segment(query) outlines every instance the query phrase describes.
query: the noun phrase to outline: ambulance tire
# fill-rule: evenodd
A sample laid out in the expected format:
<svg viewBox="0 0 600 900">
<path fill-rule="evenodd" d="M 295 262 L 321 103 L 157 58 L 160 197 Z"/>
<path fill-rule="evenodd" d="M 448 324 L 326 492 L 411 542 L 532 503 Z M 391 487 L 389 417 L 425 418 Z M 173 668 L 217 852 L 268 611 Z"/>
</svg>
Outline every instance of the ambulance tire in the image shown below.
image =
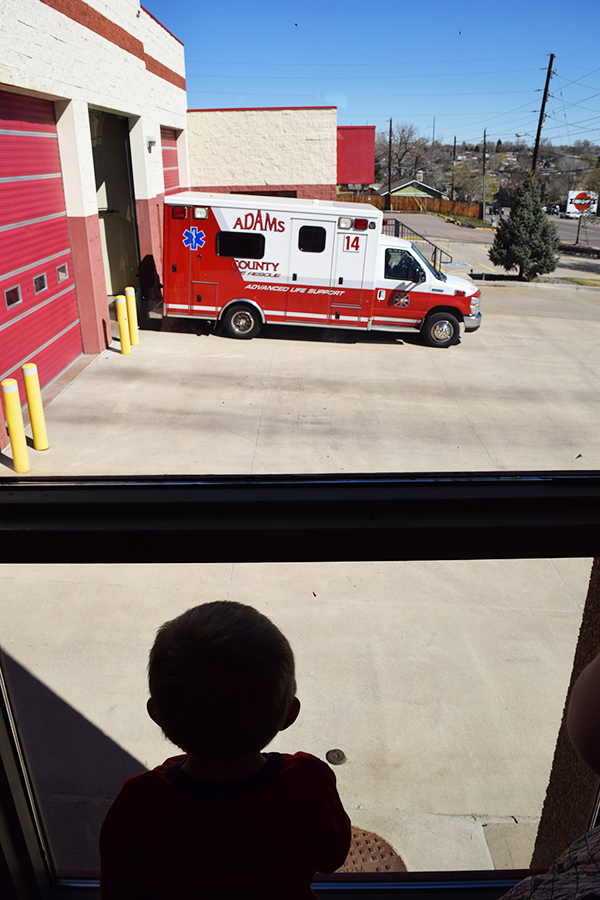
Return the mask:
<svg viewBox="0 0 600 900">
<path fill-rule="evenodd" d="M 460 328 L 458 320 L 451 313 L 439 312 L 431 315 L 427 318 L 421 330 L 424 341 L 428 346 L 435 347 L 448 347 L 457 343 L 460 338 Z"/>
<path fill-rule="evenodd" d="M 239 339 L 250 339 L 257 335 L 260 330 L 262 324 L 258 312 L 249 305 L 241 304 L 236 304 L 226 310 L 223 316 L 223 325 L 227 333 L 232 337 Z"/>
</svg>

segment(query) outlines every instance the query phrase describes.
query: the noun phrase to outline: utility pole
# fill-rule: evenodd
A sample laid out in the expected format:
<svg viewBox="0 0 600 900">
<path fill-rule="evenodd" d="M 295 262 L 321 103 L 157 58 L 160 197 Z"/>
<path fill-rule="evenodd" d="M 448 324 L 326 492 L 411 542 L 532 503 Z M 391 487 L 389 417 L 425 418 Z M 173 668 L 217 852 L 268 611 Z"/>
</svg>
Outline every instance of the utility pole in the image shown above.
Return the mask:
<svg viewBox="0 0 600 900">
<path fill-rule="evenodd" d="M 532 162 L 532 173 L 535 173 L 542 129 L 545 116 L 545 107 L 549 90 L 550 81 L 552 74 L 552 67 L 555 56 L 554 54 L 550 54 L 550 58 L 544 91 L 535 143 Z"/>
<path fill-rule="evenodd" d="M 454 136 L 453 156 L 452 179 L 452 183 L 451 198 L 453 202 L 455 199 L 455 175 L 456 153 L 456 136 Z"/>
<path fill-rule="evenodd" d="M 388 161 L 388 198 L 387 209 L 391 211 L 392 207 L 392 197 L 391 193 L 392 175 L 392 120 L 390 117 L 389 136 Z"/>
<path fill-rule="evenodd" d="M 482 210 L 482 219 L 485 223 L 486 219 L 486 131 L 484 128 L 483 141 L 483 187 Z"/>
</svg>

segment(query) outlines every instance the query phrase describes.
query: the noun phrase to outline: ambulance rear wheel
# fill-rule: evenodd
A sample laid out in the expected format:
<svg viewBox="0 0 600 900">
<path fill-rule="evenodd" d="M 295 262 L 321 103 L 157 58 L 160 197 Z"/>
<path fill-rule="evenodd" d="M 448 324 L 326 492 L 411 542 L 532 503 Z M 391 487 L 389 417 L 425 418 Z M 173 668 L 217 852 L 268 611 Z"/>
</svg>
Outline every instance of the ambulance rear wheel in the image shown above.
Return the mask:
<svg viewBox="0 0 600 900">
<path fill-rule="evenodd" d="M 453 345 L 458 342 L 460 335 L 460 328 L 458 320 L 452 315 L 444 312 L 440 312 L 432 315 L 427 319 L 421 331 L 424 341 L 428 346 L 437 347 L 448 347 Z"/>
<path fill-rule="evenodd" d="M 223 324 L 226 331 L 230 336 L 240 339 L 250 339 L 257 335 L 261 326 L 261 321 L 257 312 L 251 307 L 242 304 L 233 306 L 226 311 L 223 317 Z"/>
</svg>

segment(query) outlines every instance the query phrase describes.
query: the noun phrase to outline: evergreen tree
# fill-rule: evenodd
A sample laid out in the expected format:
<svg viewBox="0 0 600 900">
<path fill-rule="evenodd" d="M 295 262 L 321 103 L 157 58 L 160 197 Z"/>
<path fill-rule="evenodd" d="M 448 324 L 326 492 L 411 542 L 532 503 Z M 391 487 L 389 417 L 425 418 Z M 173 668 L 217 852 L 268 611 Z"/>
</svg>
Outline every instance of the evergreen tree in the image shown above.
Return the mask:
<svg viewBox="0 0 600 900">
<path fill-rule="evenodd" d="M 501 223 L 497 231 L 494 242 L 488 254 L 491 262 L 508 270 L 518 266 L 520 278 L 531 280 L 540 274 L 552 272 L 556 267 L 558 259 L 555 255 L 560 242 L 556 227 L 543 210 L 544 194 L 543 184 L 537 174 L 530 174 L 516 190 L 513 199 L 509 218 Z"/>
</svg>

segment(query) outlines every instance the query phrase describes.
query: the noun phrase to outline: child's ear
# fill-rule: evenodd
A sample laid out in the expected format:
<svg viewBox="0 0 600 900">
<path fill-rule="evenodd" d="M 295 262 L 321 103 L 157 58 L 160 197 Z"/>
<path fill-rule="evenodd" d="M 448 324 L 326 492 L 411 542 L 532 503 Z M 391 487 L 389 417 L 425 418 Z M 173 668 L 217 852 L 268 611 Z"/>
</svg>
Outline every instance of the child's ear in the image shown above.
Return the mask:
<svg viewBox="0 0 600 900">
<path fill-rule="evenodd" d="M 155 704 L 151 696 L 147 702 L 147 712 L 150 717 L 157 725 L 161 726 L 156 710 Z"/>
<path fill-rule="evenodd" d="M 291 704 L 283 725 L 280 730 L 284 730 L 291 726 L 296 720 L 299 714 L 301 705 L 299 699 L 295 696 Z"/>
</svg>

